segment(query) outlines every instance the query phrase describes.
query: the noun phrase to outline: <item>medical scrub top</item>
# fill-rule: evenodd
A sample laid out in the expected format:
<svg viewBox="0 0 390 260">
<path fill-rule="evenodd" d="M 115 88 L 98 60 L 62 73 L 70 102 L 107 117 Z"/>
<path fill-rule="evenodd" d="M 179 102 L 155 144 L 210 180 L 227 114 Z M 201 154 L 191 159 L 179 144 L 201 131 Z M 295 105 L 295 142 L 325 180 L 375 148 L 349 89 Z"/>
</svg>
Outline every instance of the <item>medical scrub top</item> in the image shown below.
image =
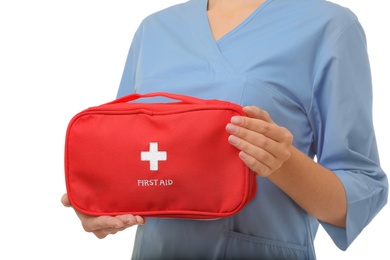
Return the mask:
<svg viewBox="0 0 390 260">
<path fill-rule="evenodd" d="M 207 0 L 190 0 L 155 13 L 145 18 L 136 32 L 132 42 L 118 93 L 118 97 L 134 92 L 143 93 L 163 91 L 188 95 L 206 99 L 219 99 L 237 103 L 243 106 L 254 105 L 266 110 L 277 124 L 288 128 L 294 136 L 294 146 L 304 153 L 335 173 L 343 183 L 348 201 L 347 223 L 345 229 L 321 222 L 304 210 L 267 178 L 257 177 L 258 190 L 256 196 L 244 209 L 234 216 L 210 221 L 149 218 L 146 224 L 138 228 L 132 258 L 157 259 L 316 259 L 313 241 L 320 223 L 339 248 L 345 250 L 387 202 L 388 184 L 386 175 L 380 167 L 372 119 L 372 85 L 364 31 L 355 15 L 348 9 L 323 0 L 267 0 L 240 24 L 217 41 L 213 39 L 207 19 Z"/>
</svg>

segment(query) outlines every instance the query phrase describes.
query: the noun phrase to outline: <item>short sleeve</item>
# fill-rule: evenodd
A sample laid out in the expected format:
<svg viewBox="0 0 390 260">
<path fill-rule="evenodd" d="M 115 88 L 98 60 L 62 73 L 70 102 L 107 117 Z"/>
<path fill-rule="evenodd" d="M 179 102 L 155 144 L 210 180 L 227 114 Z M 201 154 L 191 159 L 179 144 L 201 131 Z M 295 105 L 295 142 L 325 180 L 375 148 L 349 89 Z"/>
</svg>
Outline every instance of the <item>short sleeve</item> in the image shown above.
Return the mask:
<svg viewBox="0 0 390 260">
<path fill-rule="evenodd" d="M 137 30 L 133 38 L 127 57 L 122 75 L 122 76 L 117 94 L 117 98 L 130 94 L 135 92 L 135 86 L 136 70 L 139 59 L 140 48 L 141 44 L 142 36 L 142 24 Z"/>
<path fill-rule="evenodd" d="M 315 147 L 318 163 L 331 170 L 339 177 L 342 182 L 346 192 L 348 204 L 346 229 L 339 228 L 323 222 L 321 224 L 337 246 L 345 251 L 354 240 L 382 208 L 387 203 L 388 189 L 388 183 L 387 178 L 380 165 L 372 118 L 372 89 L 371 76 L 364 32 L 358 21 L 353 21 L 336 37 L 328 40 L 327 45 L 321 55 L 313 90 L 313 100 L 309 117 L 315 133 Z"/>
</svg>

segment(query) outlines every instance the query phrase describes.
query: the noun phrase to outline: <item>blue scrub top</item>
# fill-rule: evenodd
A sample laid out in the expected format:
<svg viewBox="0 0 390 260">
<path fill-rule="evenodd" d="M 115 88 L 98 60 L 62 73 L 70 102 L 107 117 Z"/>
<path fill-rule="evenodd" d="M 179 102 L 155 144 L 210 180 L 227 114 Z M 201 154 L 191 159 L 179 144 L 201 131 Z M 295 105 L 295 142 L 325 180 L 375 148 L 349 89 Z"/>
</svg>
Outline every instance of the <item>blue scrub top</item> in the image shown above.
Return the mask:
<svg viewBox="0 0 390 260">
<path fill-rule="evenodd" d="M 135 92 L 144 93 L 160 91 L 185 94 L 207 99 L 223 99 L 243 105 L 255 105 L 267 111 L 276 123 L 289 129 L 294 136 L 294 146 L 307 155 L 316 159 L 318 163 L 335 172 L 344 185 L 348 201 L 347 225 L 344 229 L 320 222 L 301 208 L 281 190 L 266 178 L 257 177 L 258 191 L 254 200 L 235 216 L 212 221 L 165 219 L 148 219 L 146 225 L 138 228 L 133 253 L 133 258 L 180 259 L 245 259 L 249 258 L 266 259 L 315 259 L 313 241 L 320 223 L 338 247 L 344 251 L 387 202 L 388 186 L 387 178 L 380 166 L 372 120 L 372 85 L 364 31 L 355 15 L 348 9 L 323 0 L 268 0 L 238 26 L 217 41 L 213 39 L 207 19 L 207 0 L 192 0 L 155 13 L 144 19 L 134 37 L 126 63 L 117 97 Z"/>
</svg>

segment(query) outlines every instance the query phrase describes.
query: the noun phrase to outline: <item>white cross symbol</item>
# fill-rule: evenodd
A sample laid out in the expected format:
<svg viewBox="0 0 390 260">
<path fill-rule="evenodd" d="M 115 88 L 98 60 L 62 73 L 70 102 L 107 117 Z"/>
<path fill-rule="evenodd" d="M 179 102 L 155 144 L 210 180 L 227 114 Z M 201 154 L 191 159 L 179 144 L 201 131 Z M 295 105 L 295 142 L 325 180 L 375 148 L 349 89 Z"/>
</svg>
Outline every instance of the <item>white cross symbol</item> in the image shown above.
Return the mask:
<svg viewBox="0 0 390 260">
<path fill-rule="evenodd" d="M 166 161 L 167 159 L 167 152 L 163 151 L 164 152 L 159 152 L 158 149 L 158 143 L 154 142 L 151 142 L 150 145 L 149 152 L 141 152 L 141 160 L 144 161 L 149 161 L 150 163 L 150 170 L 153 171 L 157 171 L 158 169 L 158 161 Z"/>
</svg>

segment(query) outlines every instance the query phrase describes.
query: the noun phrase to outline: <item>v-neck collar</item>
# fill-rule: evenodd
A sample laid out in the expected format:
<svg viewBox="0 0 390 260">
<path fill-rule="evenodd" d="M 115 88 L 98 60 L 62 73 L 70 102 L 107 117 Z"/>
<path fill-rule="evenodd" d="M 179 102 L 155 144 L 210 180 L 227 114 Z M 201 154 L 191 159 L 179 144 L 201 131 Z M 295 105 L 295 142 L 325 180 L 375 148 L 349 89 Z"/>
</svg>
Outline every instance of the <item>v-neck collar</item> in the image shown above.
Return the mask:
<svg viewBox="0 0 390 260">
<path fill-rule="evenodd" d="M 266 0 L 259 6 L 248 16 L 240 23 L 231 30 L 226 33 L 221 37 L 217 40 L 215 40 L 213 35 L 211 29 L 208 18 L 207 11 L 208 4 L 208 0 L 201 0 L 204 2 L 200 5 L 202 5 L 203 11 L 202 19 L 204 20 L 203 24 L 206 26 L 205 31 L 206 32 L 208 32 L 209 36 L 209 38 L 218 45 L 218 44 L 222 42 L 231 35 L 238 31 L 248 23 L 255 16 L 267 5 L 274 0 Z"/>
</svg>

